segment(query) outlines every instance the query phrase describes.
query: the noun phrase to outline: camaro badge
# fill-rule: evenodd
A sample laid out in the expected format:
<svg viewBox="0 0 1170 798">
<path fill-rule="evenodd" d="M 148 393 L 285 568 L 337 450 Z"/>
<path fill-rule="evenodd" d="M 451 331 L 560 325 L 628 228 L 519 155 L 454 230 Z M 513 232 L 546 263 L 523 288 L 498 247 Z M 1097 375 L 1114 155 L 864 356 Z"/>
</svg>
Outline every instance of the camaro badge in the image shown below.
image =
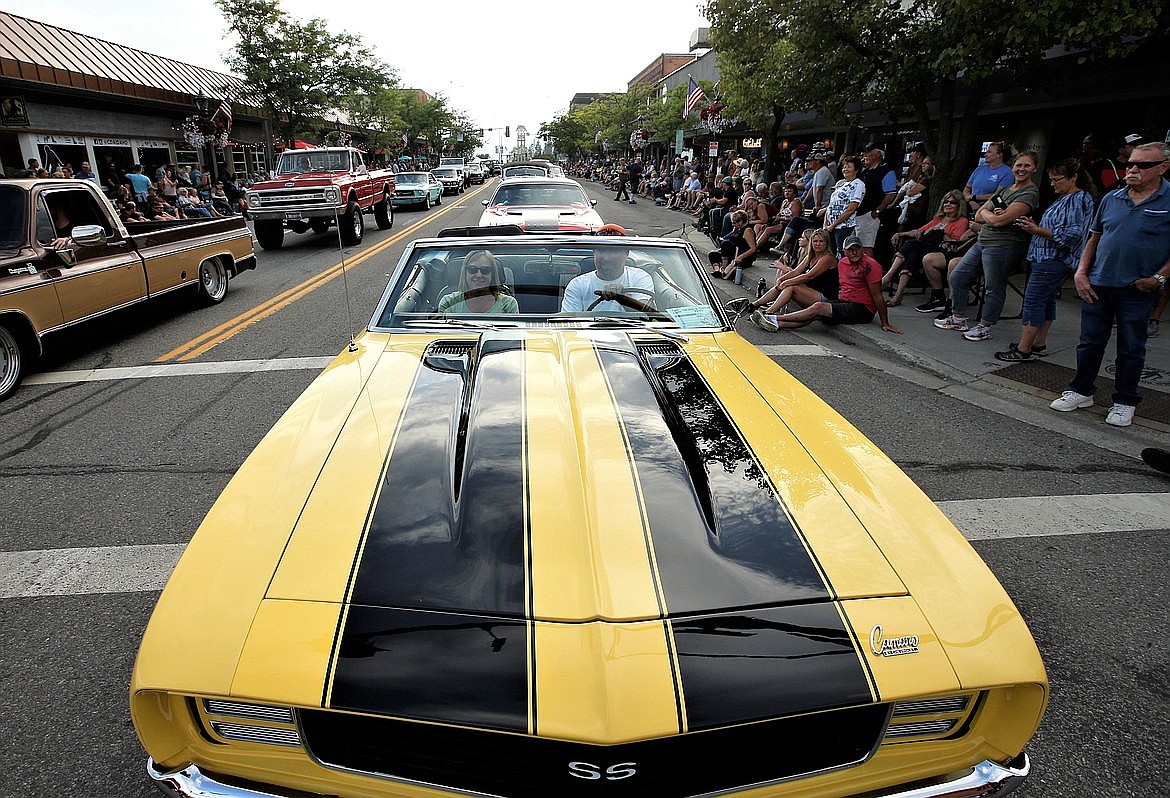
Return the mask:
<svg viewBox="0 0 1170 798">
<path fill-rule="evenodd" d="M 871 649 L 874 655 L 886 657 L 910 654 L 915 654 L 919 652 L 919 637 L 915 635 L 904 635 L 899 637 L 885 638 L 882 627 L 879 623 L 872 627 L 870 634 Z"/>
</svg>

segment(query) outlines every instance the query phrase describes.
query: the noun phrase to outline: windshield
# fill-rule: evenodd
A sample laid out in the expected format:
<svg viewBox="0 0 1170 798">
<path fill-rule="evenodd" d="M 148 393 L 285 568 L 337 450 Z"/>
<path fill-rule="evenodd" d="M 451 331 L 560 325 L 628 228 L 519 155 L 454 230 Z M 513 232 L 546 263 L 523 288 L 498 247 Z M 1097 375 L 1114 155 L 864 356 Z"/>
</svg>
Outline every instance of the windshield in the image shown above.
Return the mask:
<svg viewBox="0 0 1170 798">
<path fill-rule="evenodd" d="M 581 324 L 606 326 L 640 324 L 676 329 L 722 327 L 723 320 L 705 286 L 697 264 L 683 245 L 652 246 L 614 237 L 562 243 L 548 241 L 436 243 L 414 247 L 395 285 L 387 291 L 373 326 L 379 328 L 443 326 L 519 326 Z"/>
<path fill-rule="evenodd" d="M 443 169 L 433 169 L 431 173 L 440 178 L 445 177 L 450 178 L 457 177 L 456 169 L 447 168 Z"/>
<path fill-rule="evenodd" d="M 311 172 L 350 172 L 350 155 L 348 151 L 342 150 L 322 150 L 315 152 L 301 152 L 283 153 L 278 163 L 277 174 L 281 175 Z"/>
<path fill-rule="evenodd" d="M 530 184 L 520 185 L 501 186 L 489 204 L 495 206 L 565 206 L 574 205 L 590 207 L 589 201 L 583 190 L 575 185 Z"/>
<path fill-rule="evenodd" d="M 25 191 L 15 186 L 0 184 L 0 249 L 17 249 L 25 244 L 26 226 L 26 211 L 27 195 Z"/>
<path fill-rule="evenodd" d="M 396 177 L 396 183 L 400 185 L 403 184 L 412 184 L 427 183 L 425 173 L 419 173 L 413 172 L 411 173 L 399 173 Z"/>
<path fill-rule="evenodd" d="M 503 178 L 529 176 L 544 177 L 548 177 L 548 170 L 544 168 L 528 166 L 529 167 L 513 167 L 505 168 Z"/>
</svg>

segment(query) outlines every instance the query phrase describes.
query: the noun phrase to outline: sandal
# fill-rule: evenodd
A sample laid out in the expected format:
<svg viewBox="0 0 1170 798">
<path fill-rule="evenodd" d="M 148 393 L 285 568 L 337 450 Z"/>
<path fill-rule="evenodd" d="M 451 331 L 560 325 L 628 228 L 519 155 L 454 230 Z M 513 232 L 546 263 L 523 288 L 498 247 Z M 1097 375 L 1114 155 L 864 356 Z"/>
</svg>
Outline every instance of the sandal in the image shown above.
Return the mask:
<svg viewBox="0 0 1170 798">
<path fill-rule="evenodd" d="M 995 358 L 1001 361 L 1010 362 L 1032 361 L 1036 356 L 1030 351 L 1026 352 L 1018 349 L 1016 345 L 1012 344 L 1008 351 L 994 353 Z"/>
<path fill-rule="evenodd" d="M 902 299 L 894 297 L 891 297 L 886 303 L 887 307 L 895 307 L 901 304 Z"/>
</svg>

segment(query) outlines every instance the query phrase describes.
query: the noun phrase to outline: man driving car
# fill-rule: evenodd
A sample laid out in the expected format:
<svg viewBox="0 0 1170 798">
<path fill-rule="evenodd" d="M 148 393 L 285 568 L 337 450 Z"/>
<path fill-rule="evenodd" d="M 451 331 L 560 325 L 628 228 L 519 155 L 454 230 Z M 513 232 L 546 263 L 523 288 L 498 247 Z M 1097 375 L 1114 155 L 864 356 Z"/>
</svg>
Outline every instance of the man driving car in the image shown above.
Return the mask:
<svg viewBox="0 0 1170 798">
<path fill-rule="evenodd" d="M 624 247 L 599 247 L 594 254 L 595 269 L 579 275 L 567 283 L 561 306 L 562 312 L 583 312 L 590 310 L 601 312 L 619 312 L 627 310 L 645 311 L 653 296 L 653 282 L 649 274 L 640 269 L 627 266 L 628 249 Z"/>
</svg>

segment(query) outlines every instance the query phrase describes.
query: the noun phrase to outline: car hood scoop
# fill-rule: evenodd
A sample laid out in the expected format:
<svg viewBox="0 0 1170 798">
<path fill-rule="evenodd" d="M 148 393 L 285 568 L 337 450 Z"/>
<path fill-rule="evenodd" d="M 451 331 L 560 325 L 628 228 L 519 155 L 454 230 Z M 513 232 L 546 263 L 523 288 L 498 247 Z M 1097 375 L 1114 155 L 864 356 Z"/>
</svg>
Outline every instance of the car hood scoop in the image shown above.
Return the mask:
<svg viewBox="0 0 1170 798">
<path fill-rule="evenodd" d="M 905 594 L 905 589 L 815 462 L 762 400 L 752 423 L 768 425 L 771 464 L 764 464 L 709 381 L 679 344 L 649 338 L 641 348 L 623 331 L 574 331 L 541 333 L 496 331 L 395 349 L 384 354 L 313 489 L 269 590 L 268 598 L 339 601 L 354 605 L 549 621 L 633 621 L 740 609 L 823 602 L 842 597 Z M 805 527 L 810 524 L 865 568 L 846 587 L 831 585 Z"/>
</svg>

